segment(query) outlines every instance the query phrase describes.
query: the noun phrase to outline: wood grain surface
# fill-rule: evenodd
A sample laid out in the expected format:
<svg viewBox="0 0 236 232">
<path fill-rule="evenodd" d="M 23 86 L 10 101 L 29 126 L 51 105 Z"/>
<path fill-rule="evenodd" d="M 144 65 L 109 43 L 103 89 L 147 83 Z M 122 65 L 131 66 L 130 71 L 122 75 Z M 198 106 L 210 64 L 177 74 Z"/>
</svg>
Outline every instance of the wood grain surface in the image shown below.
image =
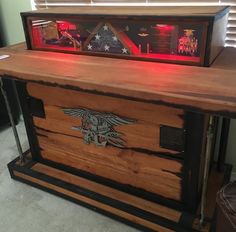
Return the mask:
<svg viewBox="0 0 236 232">
<path fill-rule="evenodd" d="M 28 83 L 27 88 L 29 95 L 42 100 L 44 104 L 45 114 L 45 118 L 34 117 L 33 119 L 36 130 L 42 157 L 46 159 L 61 163 L 76 168 L 125 184 L 146 190 L 168 198 L 180 201 L 182 190 L 182 175 L 183 162 L 180 158 L 179 152 L 168 150 L 160 147 L 160 125 L 166 125 L 179 128 L 183 128 L 184 124 L 183 116 L 184 112 L 182 110 L 153 104 L 142 103 L 128 100 L 105 96 L 99 96 L 78 91 L 63 89 L 32 83 Z M 112 146 L 97 146 L 93 143 L 89 144 L 84 143 L 83 139 L 84 135 L 79 131 L 73 130 L 72 127 L 77 126 L 81 126 L 81 119 L 72 117 L 63 113 L 62 108 L 85 108 L 103 113 L 112 113 L 122 117 L 134 120 L 134 124 L 117 126 L 113 128 L 121 134 L 125 142 L 124 148 L 119 148 Z"/>
<path fill-rule="evenodd" d="M 180 201 L 182 184 L 181 182 L 182 178 L 180 176 L 183 166 L 182 162 L 175 160 L 171 160 L 155 156 L 151 156 L 144 153 L 136 152 L 129 150 L 118 150 L 117 148 L 109 147 L 105 149 L 96 147 L 92 144 L 86 147 L 83 143 L 83 141 L 76 138 L 40 131 L 42 130 L 36 130 L 40 135 L 38 139 L 41 150 L 41 154 L 43 158 L 57 162 L 72 167 L 86 171 L 95 175 L 101 176 L 123 184 L 127 184 L 136 187 L 161 195 L 167 198 L 178 200 Z"/>
<path fill-rule="evenodd" d="M 150 104 L 128 100 L 105 96 L 99 96 L 95 94 L 90 94 L 78 91 L 63 89 L 56 87 L 51 87 L 39 84 L 29 83 L 27 86 L 28 94 L 31 96 L 43 101 L 46 119 L 34 117 L 34 123 L 36 127 L 58 133 L 74 136 L 83 137 L 82 133 L 72 129 L 72 127 L 81 126 L 81 118 L 68 115 L 61 110 L 64 108 L 82 108 L 106 114 L 112 113 L 122 118 L 126 118 L 133 121 L 132 124 L 115 126 L 114 129 L 118 132 L 122 134 L 121 138 L 126 142 L 124 144 L 125 148 L 147 149 L 156 152 L 170 153 L 178 155 L 180 153 L 174 151 L 165 149 L 160 147 L 160 126 L 164 125 L 177 128 L 184 128 L 184 114 L 183 110 L 169 107 Z"/>
<path fill-rule="evenodd" d="M 34 11 L 31 13 L 34 15 L 38 15 L 43 13 L 46 14 L 50 13 L 51 14 L 64 14 L 69 15 L 67 14 L 94 15 L 123 15 L 152 16 L 199 16 L 197 17 L 206 16 L 214 16 L 224 10 L 226 6 L 203 6 L 205 7 L 197 6 L 157 6 L 134 6 L 130 7 L 124 6 L 115 6 L 117 7 L 109 6 L 82 6 L 78 7 L 59 7 L 51 9 L 46 9 Z"/>
<path fill-rule="evenodd" d="M 158 103 L 167 104 L 177 107 L 195 111 L 204 112 L 232 117 L 236 118 L 236 67 L 229 69 L 225 66 L 208 68 L 202 67 L 191 67 L 180 65 L 163 64 L 151 62 L 131 61 L 116 59 L 66 54 L 35 51 L 26 51 L 23 44 L 9 48 L 0 49 L 0 55 L 5 54 L 11 55 L 10 57 L 0 61 L 0 75 L 6 75 L 25 80 L 37 82 L 42 82 L 69 87 L 73 86 L 88 91 L 95 91 L 106 94 L 113 94 L 136 99 L 142 101 L 150 101 Z M 225 49 L 226 53 L 236 54 L 236 52 Z M 230 63 L 231 56 L 226 54 L 225 57 Z"/>
<path fill-rule="evenodd" d="M 154 214 L 178 223 L 180 219 L 182 212 L 167 207 L 156 203 L 152 202 L 146 200 L 127 193 L 123 192 L 101 184 L 86 179 L 78 176 L 73 175 L 57 169 L 38 163 L 31 168 L 39 173 L 43 173 L 49 176 L 54 177 L 61 180 L 71 184 L 77 185 L 81 187 L 97 193 L 102 194 L 102 195 L 125 203 Z"/>
</svg>

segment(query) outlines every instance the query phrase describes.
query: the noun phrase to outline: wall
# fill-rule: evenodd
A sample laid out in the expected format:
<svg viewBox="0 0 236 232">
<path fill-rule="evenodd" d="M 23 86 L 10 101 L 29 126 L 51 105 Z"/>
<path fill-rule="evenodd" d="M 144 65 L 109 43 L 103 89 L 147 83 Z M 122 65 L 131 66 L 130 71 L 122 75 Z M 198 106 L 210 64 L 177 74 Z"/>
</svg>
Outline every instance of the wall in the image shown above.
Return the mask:
<svg viewBox="0 0 236 232">
<path fill-rule="evenodd" d="M 5 45 L 12 44 L 24 41 L 24 35 L 20 16 L 20 12 L 27 11 L 31 10 L 31 1 L 29 0 L 0 0 L 0 16 L 1 32 L 1 36 L 3 36 L 3 40 Z"/>
<path fill-rule="evenodd" d="M 0 0 L 0 18 L 2 25 L 1 33 L 2 31 L 5 39 L 5 44 L 12 44 L 24 41 L 24 35 L 20 16 L 20 12 L 24 11 L 28 11 L 31 10 L 31 0 Z M 236 124 L 236 120 L 232 120 L 231 123 L 230 133 L 228 146 L 227 151 L 227 162 L 232 163 L 234 166 L 234 173 L 233 178 L 235 177 L 236 180 Z"/>
</svg>

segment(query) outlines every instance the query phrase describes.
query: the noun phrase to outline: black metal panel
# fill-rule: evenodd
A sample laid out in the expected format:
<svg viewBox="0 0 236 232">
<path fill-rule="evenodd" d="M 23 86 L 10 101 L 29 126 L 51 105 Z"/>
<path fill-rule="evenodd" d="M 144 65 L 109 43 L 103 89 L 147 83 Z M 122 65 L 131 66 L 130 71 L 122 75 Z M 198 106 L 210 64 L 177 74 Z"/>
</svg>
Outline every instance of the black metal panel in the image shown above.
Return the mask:
<svg viewBox="0 0 236 232">
<path fill-rule="evenodd" d="M 221 133 L 220 141 L 219 152 L 218 159 L 218 163 L 217 165 L 218 171 L 223 171 L 226 155 L 227 146 L 228 142 L 229 131 L 230 127 L 230 118 L 223 118 Z"/>
<path fill-rule="evenodd" d="M 160 128 L 160 147 L 167 149 L 176 151 L 183 152 L 185 147 L 185 130 L 181 128 L 177 128 L 164 125 L 161 125 Z"/>
<path fill-rule="evenodd" d="M 31 50 L 32 48 L 30 38 L 30 34 L 29 34 L 30 32 L 28 31 L 27 18 L 28 17 L 23 16 L 25 15 L 21 13 L 22 23 L 24 31 L 25 37 L 27 48 L 27 49 Z"/>
<path fill-rule="evenodd" d="M 31 115 L 34 116 L 42 118 L 45 118 L 45 114 L 43 101 L 41 99 L 33 98 L 35 97 L 31 97 L 29 98 L 28 99 L 28 104 L 29 110 Z"/>
<path fill-rule="evenodd" d="M 182 199 L 184 204 L 189 212 L 195 212 L 197 208 L 199 201 L 200 197 L 199 192 L 199 183 L 201 159 L 203 154 L 203 148 L 205 147 L 206 131 L 206 126 L 207 116 L 203 114 L 190 112 L 186 112 L 185 117 L 186 141 L 185 145 L 184 160 L 184 167 L 183 169 L 184 177 L 182 193 Z"/>
</svg>

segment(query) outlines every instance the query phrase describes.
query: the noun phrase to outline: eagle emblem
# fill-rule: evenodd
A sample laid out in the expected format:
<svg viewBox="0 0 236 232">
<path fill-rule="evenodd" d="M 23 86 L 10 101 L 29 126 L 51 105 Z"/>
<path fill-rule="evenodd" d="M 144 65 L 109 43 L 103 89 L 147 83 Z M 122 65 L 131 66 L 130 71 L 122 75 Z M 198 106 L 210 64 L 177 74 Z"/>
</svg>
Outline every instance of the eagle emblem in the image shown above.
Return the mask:
<svg viewBox="0 0 236 232">
<path fill-rule="evenodd" d="M 117 131 L 112 127 L 127 124 L 133 124 L 134 120 L 123 118 L 112 113 L 104 113 L 98 112 L 83 108 L 63 108 L 62 111 L 66 114 L 72 117 L 81 118 L 81 126 L 73 126 L 71 129 L 80 131 L 83 135 L 84 142 L 87 144 L 93 143 L 99 146 L 105 146 L 109 144 L 120 148 L 124 147 L 125 141 L 121 138 L 122 134 Z"/>
</svg>

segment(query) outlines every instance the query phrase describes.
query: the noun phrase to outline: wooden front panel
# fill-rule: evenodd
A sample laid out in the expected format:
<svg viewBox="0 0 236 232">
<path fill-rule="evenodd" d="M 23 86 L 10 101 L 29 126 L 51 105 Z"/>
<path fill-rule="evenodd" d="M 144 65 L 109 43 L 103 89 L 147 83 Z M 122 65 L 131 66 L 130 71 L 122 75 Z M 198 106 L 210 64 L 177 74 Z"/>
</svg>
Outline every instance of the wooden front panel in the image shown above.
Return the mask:
<svg viewBox="0 0 236 232">
<path fill-rule="evenodd" d="M 42 100 L 44 104 L 45 118 L 34 117 L 33 119 L 37 134 L 42 157 L 54 161 L 83 170 L 90 173 L 107 178 L 120 183 L 129 185 L 172 199 L 180 201 L 181 199 L 183 161 L 180 153 L 173 150 L 168 150 L 160 147 L 159 143 L 160 139 L 160 125 L 166 125 L 177 128 L 183 128 L 183 110 L 146 103 L 137 102 L 125 99 L 106 96 L 65 89 L 57 87 L 51 87 L 38 84 L 28 83 L 27 88 L 29 95 Z M 82 125 L 81 118 L 68 115 L 63 112 L 62 108 L 85 108 L 94 111 L 104 113 L 111 113 L 133 121 L 131 124 L 114 126 L 113 129 L 120 134 L 124 142 L 124 147 L 120 148 L 107 143 L 106 147 L 98 146 L 94 143 L 86 144 L 84 140 L 84 134 L 71 128 Z"/>
</svg>

